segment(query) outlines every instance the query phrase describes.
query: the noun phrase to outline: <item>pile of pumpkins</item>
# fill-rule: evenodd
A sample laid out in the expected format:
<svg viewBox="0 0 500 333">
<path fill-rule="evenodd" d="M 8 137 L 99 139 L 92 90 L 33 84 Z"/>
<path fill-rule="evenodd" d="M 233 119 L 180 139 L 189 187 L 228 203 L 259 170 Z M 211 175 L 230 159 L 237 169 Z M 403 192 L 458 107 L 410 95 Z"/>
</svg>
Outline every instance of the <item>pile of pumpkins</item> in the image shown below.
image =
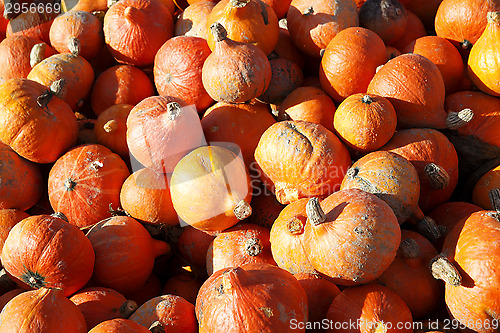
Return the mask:
<svg viewBox="0 0 500 333">
<path fill-rule="evenodd" d="M 500 0 L 135 0 L 106 1 L 102 0 L 1 0 L 0 5 L 0 166 L 0 332 L 117 332 L 363 332 L 499 332 L 500 311 Z"/>
</svg>

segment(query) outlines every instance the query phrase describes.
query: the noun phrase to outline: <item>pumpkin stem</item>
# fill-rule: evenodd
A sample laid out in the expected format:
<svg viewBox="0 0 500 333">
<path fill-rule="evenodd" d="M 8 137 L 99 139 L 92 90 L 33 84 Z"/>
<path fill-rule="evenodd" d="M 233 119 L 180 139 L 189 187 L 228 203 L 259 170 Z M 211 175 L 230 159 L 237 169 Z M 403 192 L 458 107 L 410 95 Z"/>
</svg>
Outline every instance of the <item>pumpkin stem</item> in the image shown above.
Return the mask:
<svg viewBox="0 0 500 333">
<path fill-rule="evenodd" d="M 306 214 L 310 221 L 313 226 L 316 226 L 326 221 L 326 216 L 320 205 L 318 197 L 314 197 L 310 199 L 309 200 L 306 205 Z"/>
<path fill-rule="evenodd" d="M 278 23 L 279 23 L 279 27 L 283 28 L 284 29 L 288 30 L 288 28 L 287 19 L 285 18 L 281 18 L 283 19 L 280 19 Z"/>
<path fill-rule="evenodd" d="M 248 217 L 252 214 L 252 209 L 249 203 L 248 203 L 244 200 L 240 200 L 236 206 L 234 207 L 233 212 L 237 218 L 238 220 L 242 220 Z"/>
<path fill-rule="evenodd" d="M 67 46 L 70 52 L 73 56 L 77 56 L 80 54 L 81 50 L 81 44 L 78 38 L 74 37 L 70 37 L 68 41 L 68 45 Z"/>
<path fill-rule="evenodd" d="M 232 7 L 241 8 L 245 7 L 250 1 L 251 0 L 230 0 L 229 2 Z"/>
<path fill-rule="evenodd" d="M 436 225 L 435 221 L 430 217 L 428 216 L 424 216 L 424 217 L 417 221 L 417 227 L 420 233 L 432 242 L 436 241 L 439 238 L 443 235 L 445 231 L 445 227 Z"/>
<path fill-rule="evenodd" d="M 495 211 L 500 213 L 500 188 L 494 188 L 489 191 L 488 194 L 491 205 L 491 206 Z"/>
<path fill-rule="evenodd" d="M 408 259 L 414 259 L 418 258 L 421 254 L 420 252 L 420 248 L 417 242 L 412 238 L 408 238 L 404 240 L 403 240 L 400 245 L 400 249 L 404 257 Z"/>
<path fill-rule="evenodd" d="M 474 112 L 470 109 L 466 108 L 458 112 L 449 112 L 446 121 L 447 128 L 452 130 L 457 129 L 465 125 L 471 121 L 474 115 Z"/>
<path fill-rule="evenodd" d="M 171 246 L 166 242 L 161 240 L 153 239 L 155 238 L 152 239 L 153 251 L 155 258 L 160 256 L 163 255 L 167 254 L 171 252 Z"/>
<path fill-rule="evenodd" d="M 371 96 L 367 95 L 363 95 L 362 99 L 361 100 L 362 102 L 366 104 L 370 104 L 374 102 Z"/>
<path fill-rule="evenodd" d="M 359 169 L 357 168 L 351 168 L 346 172 L 346 176 L 350 178 L 353 178 L 357 176 L 359 172 Z"/>
<path fill-rule="evenodd" d="M 449 185 L 450 181 L 450 177 L 448 173 L 445 169 L 438 165 L 434 163 L 429 163 L 424 167 L 424 171 L 431 185 L 435 189 L 444 189 Z"/>
<path fill-rule="evenodd" d="M 262 251 L 263 246 L 259 238 L 255 237 L 250 237 L 245 243 L 245 252 L 250 256 L 255 256 L 259 255 Z"/>
<path fill-rule="evenodd" d="M 163 326 L 159 321 L 155 321 L 149 328 L 149 332 L 150 331 L 153 333 L 163 333 L 165 332 L 165 328 Z"/>
<path fill-rule="evenodd" d="M 136 311 L 138 307 L 138 305 L 135 301 L 131 300 L 127 300 L 120 306 L 119 311 L 120 317 L 125 319 L 129 318 L 132 314 L 132 313 Z"/>
<path fill-rule="evenodd" d="M 167 105 L 167 112 L 166 112 L 168 120 L 174 121 L 181 113 L 181 107 L 179 103 L 175 102 L 169 102 Z"/>
<path fill-rule="evenodd" d="M 103 129 L 106 131 L 104 132 L 110 133 L 117 130 L 119 125 L 117 121 L 113 119 L 110 120 L 104 124 Z"/>
<path fill-rule="evenodd" d="M 304 10 L 303 15 L 310 15 L 314 14 L 314 10 L 312 6 L 310 6 Z"/>
<path fill-rule="evenodd" d="M 108 10 L 112 5 L 113 5 L 119 1 L 120 0 L 108 0 L 107 3 Z"/>
<path fill-rule="evenodd" d="M 232 290 L 235 286 L 236 282 L 240 279 L 239 276 L 240 274 L 244 274 L 244 270 L 239 267 L 232 267 L 234 268 L 230 268 L 222 273 L 222 283 L 219 288 L 219 294 L 226 294 Z"/>
<path fill-rule="evenodd" d="M 487 15 L 487 22 L 490 23 L 496 23 L 500 22 L 500 13 L 499 11 L 495 11 L 493 12 L 488 12 Z"/>
<path fill-rule="evenodd" d="M 296 217 L 294 217 L 288 222 L 287 227 L 287 229 L 290 234 L 295 235 L 299 235 L 303 233 L 304 231 L 304 225 L 302 221 Z"/>
<path fill-rule="evenodd" d="M 21 275 L 21 280 L 23 281 L 31 287 L 36 289 L 41 288 L 45 286 L 44 279 L 44 277 L 38 273 L 34 272 L 28 271 Z"/>
<path fill-rule="evenodd" d="M 102 10 L 96 10 L 98 11 L 93 11 L 92 14 L 101 21 L 101 25 L 104 21 L 104 17 L 106 12 Z"/>
<path fill-rule="evenodd" d="M 64 220 L 65 222 L 69 222 L 68 217 L 67 219 L 66 215 L 61 212 L 55 212 L 50 216 Z"/>
<path fill-rule="evenodd" d="M 124 210 L 119 207 L 116 210 L 112 208 L 112 204 L 110 202 L 108 212 L 113 216 L 127 216 L 131 217 L 131 216 L 128 212 Z"/>
<path fill-rule="evenodd" d="M 69 178 L 67 178 L 64 183 L 64 187 L 66 191 L 70 191 L 74 190 L 77 184 L 73 179 Z"/>
<path fill-rule="evenodd" d="M 34 67 L 44 59 L 44 57 L 47 45 L 44 43 L 38 43 L 33 46 L 30 52 L 30 65 L 32 68 Z"/>
<path fill-rule="evenodd" d="M 471 49 L 473 45 L 469 40 L 464 40 L 460 43 L 462 48 L 462 49 L 467 50 Z"/>
<path fill-rule="evenodd" d="M 143 15 L 143 14 L 142 10 L 132 6 L 129 6 L 125 8 L 123 14 L 126 19 L 130 22 L 134 22 L 137 23 Z"/>
<path fill-rule="evenodd" d="M 224 40 L 227 39 L 227 32 L 223 25 L 218 22 L 214 22 L 214 23 L 210 25 L 210 30 L 212 34 L 214 37 L 215 42 L 219 42 Z"/>
<path fill-rule="evenodd" d="M 444 281 L 444 282 L 448 284 L 456 287 L 461 285 L 462 278 L 455 266 L 442 254 L 439 254 L 431 260 L 430 265 L 430 269 L 432 274 L 435 279 L 440 279 Z"/>
<path fill-rule="evenodd" d="M 50 88 L 50 92 L 51 94 L 59 97 L 60 98 L 62 98 L 62 96 L 61 96 L 66 83 L 65 79 L 59 79 L 51 83 Z"/>
</svg>

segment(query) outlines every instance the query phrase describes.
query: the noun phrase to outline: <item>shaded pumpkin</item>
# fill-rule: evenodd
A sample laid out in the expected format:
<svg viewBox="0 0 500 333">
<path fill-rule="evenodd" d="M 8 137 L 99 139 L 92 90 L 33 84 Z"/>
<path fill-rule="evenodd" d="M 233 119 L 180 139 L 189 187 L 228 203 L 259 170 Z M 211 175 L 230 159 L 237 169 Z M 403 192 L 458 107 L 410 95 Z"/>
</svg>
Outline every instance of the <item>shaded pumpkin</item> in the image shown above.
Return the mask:
<svg viewBox="0 0 500 333">
<path fill-rule="evenodd" d="M 285 18 L 289 9 L 291 2 L 291 0 L 263 0 L 263 2 L 264 2 L 272 8 L 278 19 L 280 19 Z"/>
<path fill-rule="evenodd" d="M 305 55 L 300 51 L 297 48 L 294 44 L 287 29 L 280 27 L 278 42 L 273 52 L 274 52 L 279 56 L 277 57 L 287 59 L 298 65 L 300 69 L 303 69 L 305 64 Z"/>
<path fill-rule="evenodd" d="M 179 296 L 183 298 L 194 305 L 195 303 L 198 292 L 204 280 L 194 277 L 196 275 L 185 271 L 184 273 L 180 273 L 173 276 L 164 283 L 162 290 L 162 294 L 165 295 L 170 294 Z"/>
<path fill-rule="evenodd" d="M 288 272 L 276 266 L 268 264 L 248 264 L 241 267 L 223 269 L 215 273 L 205 281 L 201 288 L 196 301 L 196 317 L 199 322 L 199 333 L 211 332 L 215 326 L 220 331 L 235 332 L 244 331 L 248 333 L 265 332 L 286 332 L 290 330 L 290 321 L 306 322 L 308 314 L 308 302 L 306 293 L 298 281 Z M 296 332 L 306 332 L 303 328 Z M 253 325 L 248 325 L 249 321 Z"/>
<path fill-rule="evenodd" d="M 282 103 L 285 98 L 295 89 L 301 86 L 303 81 L 303 75 L 301 70 L 298 65 L 288 59 L 280 58 L 270 58 L 270 62 L 272 74 L 271 80 L 269 85 L 262 95 L 258 96 L 257 99 L 265 103 L 278 105 Z"/>
<path fill-rule="evenodd" d="M 116 104 L 111 106 L 98 115 L 94 129 L 97 143 L 101 144 L 119 155 L 122 159 L 127 160 L 129 157 L 129 151 L 126 139 L 126 130 L 127 132 L 126 122 L 129 114 L 133 107 L 133 105 L 127 104 Z"/>
<path fill-rule="evenodd" d="M 82 120 L 78 120 L 78 136 L 76 144 L 77 145 L 93 143 L 98 143 L 97 140 L 95 132 L 95 125 L 97 120 L 95 119 L 80 119 Z"/>
<path fill-rule="evenodd" d="M 1 257 L 1 261 L 6 271 L 17 279 L 23 288 L 45 288 L 60 289 L 67 297 L 83 287 L 90 279 L 93 270 L 95 255 L 91 243 L 79 229 L 59 218 L 48 215 L 38 215 L 25 218 L 14 226 L 5 240 Z"/>
<path fill-rule="evenodd" d="M 207 28 L 207 22 L 208 16 L 216 3 L 210 0 L 202 0 L 191 4 L 181 12 L 175 23 L 174 35 L 179 36 L 183 35 L 202 38 L 207 40 L 210 33 Z"/>
<path fill-rule="evenodd" d="M 1 250 L 8 235 L 10 231 L 17 223 L 26 218 L 30 216 L 29 214 L 21 210 L 17 209 L 0 209 L 0 257 L 1 255 Z M 0 177 L 3 181 L 4 177 Z"/>
<path fill-rule="evenodd" d="M 0 311 L 4 308 L 7 303 L 16 296 L 26 291 L 25 289 L 18 288 L 9 291 L 5 293 L 0 296 Z"/>
<path fill-rule="evenodd" d="M 426 28 L 430 30 L 434 28 L 435 18 L 438 8 L 443 0 L 432 0 L 424 2 L 421 2 L 417 0 L 399 0 L 404 6 L 407 10 L 412 11 L 422 22 Z"/>
<path fill-rule="evenodd" d="M 29 10 L 21 13 L 14 18 L 10 19 L 7 25 L 6 32 L 6 37 L 21 35 L 38 39 L 50 45 L 49 33 L 51 25 L 58 14 L 55 10 L 50 13 L 47 11 L 38 11 L 40 10 L 33 11 Z"/>
<path fill-rule="evenodd" d="M 258 174 L 254 179 L 251 174 L 252 180 L 253 195 L 252 198 L 252 215 L 244 221 L 248 223 L 253 223 L 270 229 L 281 212 L 284 208 L 284 205 L 280 204 L 273 193 L 267 189 L 258 176 Z"/>
<path fill-rule="evenodd" d="M 405 33 L 407 26 L 407 15 L 405 7 L 397 0 L 366 0 L 359 9 L 359 20 L 360 26 L 372 30 L 382 39 L 385 44 L 390 44 L 401 38 Z"/>
<path fill-rule="evenodd" d="M 41 171 L 38 165 L 21 157 L 6 144 L 0 142 L 0 209 L 16 209 L 22 211 L 26 210 L 35 205 L 42 196 L 43 188 L 43 180 Z"/>
<path fill-rule="evenodd" d="M 413 13 L 409 10 L 406 10 L 407 14 L 407 26 L 405 32 L 401 38 L 393 42 L 392 42 L 390 46 L 394 47 L 399 50 L 403 49 L 410 43 L 418 38 L 426 36 L 427 32 L 425 27 L 421 20 Z"/>
<path fill-rule="evenodd" d="M 202 267 L 204 272 L 206 269 L 206 257 L 208 249 L 215 236 L 202 231 L 188 225 L 183 228 L 183 232 L 179 238 L 176 244 L 176 248 L 180 255 L 190 264 L 198 267 L 198 268 Z"/>
<path fill-rule="evenodd" d="M 155 297 L 162 295 L 162 282 L 158 276 L 153 269 L 153 272 L 142 286 L 133 293 L 127 293 L 127 298 L 134 301 L 139 306 L 140 306 L 149 300 Z"/>
<path fill-rule="evenodd" d="M 500 166 L 496 166 L 485 173 L 477 182 L 474 186 L 472 194 L 472 202 L 476 205 L 480 206 L 485 210 L 490 210 L 494 209 L 493 205 L 490 199 L 490 192 L 491 190 L 500 188 Z"/>
<path fill-rule="evenodd" d="M 149 329 L 128 319 L 118 318 L 117 319 L 113 319 L 105 321 L 96 326 L 89 331 L 89 333 L 148 333 L 152 332 Z"/>
</svg>

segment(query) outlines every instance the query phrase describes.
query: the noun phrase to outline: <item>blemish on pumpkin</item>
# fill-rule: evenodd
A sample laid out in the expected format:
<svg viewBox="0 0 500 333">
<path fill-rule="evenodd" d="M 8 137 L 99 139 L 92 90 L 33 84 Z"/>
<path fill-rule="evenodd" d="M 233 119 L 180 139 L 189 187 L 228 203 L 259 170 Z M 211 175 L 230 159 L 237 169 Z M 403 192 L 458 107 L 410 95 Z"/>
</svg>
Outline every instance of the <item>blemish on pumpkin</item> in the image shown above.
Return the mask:
<svg viewBox="0 0 500 333">
<path fill-rule="evenodd" d="M 94 170 L 97 171 L 98 169 L 103 167 L 104 165 L 101 161 L 97 160 L 96 160 L 92 162 L 89 167 Z"/>
<path fill-rule="evenodd" d="M 267 307 L 262 307 L 258 309 L 262 311 L 263 311 L 267 318 L 269 318 L 273 316 L 273 312 L 271 308 Z"/>
</svg>

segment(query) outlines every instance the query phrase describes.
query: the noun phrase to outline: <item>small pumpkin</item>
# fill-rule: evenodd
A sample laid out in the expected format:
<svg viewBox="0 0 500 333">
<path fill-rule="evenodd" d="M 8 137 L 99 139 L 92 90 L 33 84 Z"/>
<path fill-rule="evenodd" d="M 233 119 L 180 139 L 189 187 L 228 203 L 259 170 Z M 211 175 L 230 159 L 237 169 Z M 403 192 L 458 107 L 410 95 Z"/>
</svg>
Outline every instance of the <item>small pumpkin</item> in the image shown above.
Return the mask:
<svg viewBox="0 0 500 333">
<path fill-rule="evenodd" d="M 402 37 L 406 31 L 407 25 L 407 15 L 405 7 L 397 0 L 366 0 L 359 10 L 359 16 L 360 26 L 372 30 L 382 39 L 384 43 L 389 45 Z"/>
<path fill-rule="evenodd" d="M 128 319 L 117 318 L 102 322 L 90 330 L 89 333 L 150 333 L 151 331 L 147 328 Z"/>
<path fill-rule="evenodd" d="M 181 12 L 178 18 L 175 22 L 174 36 L 179 36 L 183 35 L 197 37 L 207 40 L 210 33 L 207 28 L 207 22 L 208 16 L 216 3 L 210 0 L 202 0 L 191 4 Z"/>
<path fill-rule="evenodd" d="M 122 159 L 127 160 L 129 157 L 129 151 L 126 139 L 126 130 L 127 132 L 126 122 L 129 114 L 133 107 L 133 105 L 127 104 L 116 104 L 111 106 L 105 110 L 98 116 L 94 127 L 95 135 L 97 143 L 101 144 L 119 155 Z"/>
</svg>

